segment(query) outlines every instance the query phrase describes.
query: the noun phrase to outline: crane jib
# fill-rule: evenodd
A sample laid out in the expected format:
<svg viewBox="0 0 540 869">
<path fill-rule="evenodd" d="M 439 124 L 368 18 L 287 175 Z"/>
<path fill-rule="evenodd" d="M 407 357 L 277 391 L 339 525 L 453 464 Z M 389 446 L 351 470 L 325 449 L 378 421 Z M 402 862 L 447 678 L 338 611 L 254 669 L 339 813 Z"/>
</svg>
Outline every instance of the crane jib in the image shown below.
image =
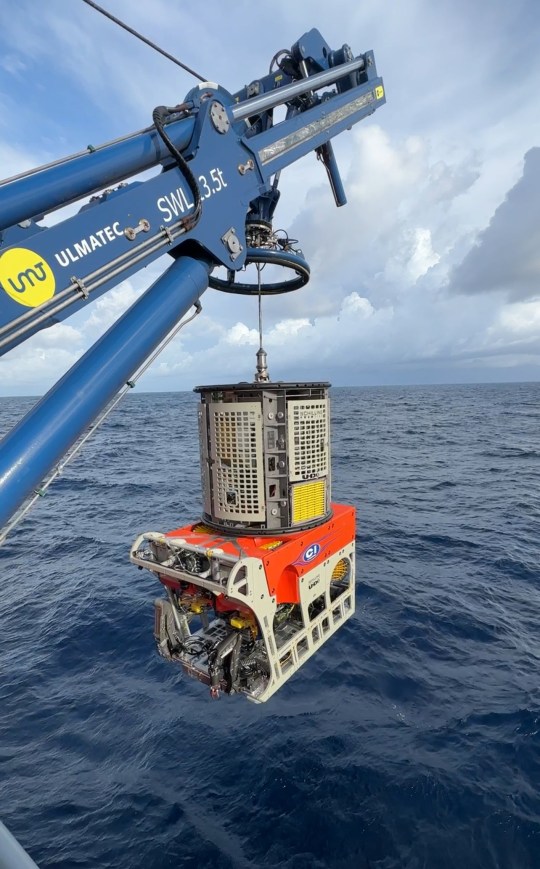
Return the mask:
<svg viewBox="0 0 540 869">
<path fill-rule="evenodd" d="M 40 330 L 59 322 L 168 252 L 176 261 L 135 307 L 84 358 L 84 372 L 78 363 L 40 403 L 30 421 L 0 445 L 0 522 L 6 520 L 61 454 L 149 353 L 208 284 L 228 292 L 253 293 L 251 285 L 233 280 L 247 262 L 271 262 L 297 270 L 302 276 L 288 285 L 292 290 L 306 283 L 310 269 L 288 239 L 273 234 L 272 217 L 279 195 L 277 184 L 281 169 L 314 151 L 325 166 L 337 206 L 347 202 L 331 144 L 332 138 L 374 112 L 387 98 L 371 51 L 354 58 L 347 45 L 333 51 L 315 29 L 308 32 L 278 62 L 278 68 L 233 94 L 206 81 L 190 91 L 179 107 L 154 109 L 154 126 L 0 184 L 0 356 Z M 80 200 L 82 208 L 48 227 L 45 215 Z M 79 406 L 74 396 L 88 378 L 97 391 Z M 126 354 L 124 363 L 113 366 L 110 379 L 93 376 L 109 369 L 107 359 Z M 40 427 L 40 456 L 32 446 L 32 425 Z M 227 269 L 227 281 L 208 276 L 219 265 Z M 273 110 L 283 104 L 285 118 L 274 124 Z M 152 177 L 132 178 L 151 168 L 162 170 Z M 177 302 L 168 313 L 167 295 Z M 145 317 L 155 323 L 155 329 L 144 325 Z M 279 291 L 279 282 L 270 285 L 272 292 Z"/>
</svg>

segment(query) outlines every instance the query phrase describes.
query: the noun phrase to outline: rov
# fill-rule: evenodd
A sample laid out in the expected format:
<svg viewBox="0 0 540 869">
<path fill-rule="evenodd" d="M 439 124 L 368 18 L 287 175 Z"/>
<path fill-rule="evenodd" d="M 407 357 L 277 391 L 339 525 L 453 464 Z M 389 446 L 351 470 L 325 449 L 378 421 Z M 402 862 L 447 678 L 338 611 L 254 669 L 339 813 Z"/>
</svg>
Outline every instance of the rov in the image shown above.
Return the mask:
<svg viewBox="0 0 540 869">
<path fill-rule="evenodd" d="M 150 532 L 140 535 L 132 548 L 131 561 L 153 572 L 165 588 L 166 596 L 155 601 L 155 635 L 160 655 L 181 665 L 186 673 L 210 686 L 211 695 L 242 693 L 255 702 L 266 702 L 354 612 L 354 552 L 355 518 L 353 507 L 330 503 L 329 383 L 253 383 L 197 387 L 200 394 L 199 425 L 204 512 L 201 520 L 165 534 Z"/>
</svg>

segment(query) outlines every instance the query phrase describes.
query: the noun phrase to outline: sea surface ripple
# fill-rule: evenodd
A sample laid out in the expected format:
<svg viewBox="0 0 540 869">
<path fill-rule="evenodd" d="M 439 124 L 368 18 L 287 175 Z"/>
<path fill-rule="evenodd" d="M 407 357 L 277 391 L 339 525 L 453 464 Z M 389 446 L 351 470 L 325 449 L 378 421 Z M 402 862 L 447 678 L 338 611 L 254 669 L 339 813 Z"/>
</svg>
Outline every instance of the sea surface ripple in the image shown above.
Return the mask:
<svg viewBox="0 0 540 869">
<path fill-rule="evenodd" d="M 540 867 L 540 384 L 332 389 L 334 499 L 357 507 L 357 614 L 266 705 L 256 706 L 241 698 L 209 699 L 207 690 L 158 657 L 153 645 L 153 600 L 161 590 L 149 573 L 137 571 L 128 561 L 129 545 L 141 530 L 169 530 L 200 515 L 196 396 L 187 393 L 130 395 L 0 551 L 0 817 L 43 869 L 164 869 L 168 867 L 330 869 L 524 869 Z M 32 399 L 0 398 L 0 435 L 32 405 Z"/>
</svg>

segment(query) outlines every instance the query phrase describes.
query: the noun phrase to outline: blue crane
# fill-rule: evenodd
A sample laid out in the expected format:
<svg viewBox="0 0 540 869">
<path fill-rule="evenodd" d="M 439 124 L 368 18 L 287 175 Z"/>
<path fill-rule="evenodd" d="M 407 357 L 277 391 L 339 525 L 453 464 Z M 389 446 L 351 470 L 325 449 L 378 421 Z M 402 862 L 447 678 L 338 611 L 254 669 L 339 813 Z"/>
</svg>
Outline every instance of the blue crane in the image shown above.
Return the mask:
<svg viewBox="0 0 540 869">
<path fill-rule="evenodd" d="M 167 252 L 173 263 L 116 323 L 104 334 L 0 443 L 0 529 L 39 487 L 42 480 L 161 343 L 208 287 L 221 291 L 254 295 L 258 288 L 243 281 L 242 271 L 249 264 L 274 263 L 295 273 L 287 281 L 262 286 L 262 294 L 284 293 L 304 285 L 309 279 L 309 265 L 287 240 L 273 235 L 272 219 L 279 196 L 278 182 L 281 170 L 314 150 L 326 169 L 337 207 L 347 202 L 330 140 L 372 113 L 386 101 L 383 81 L 377 74 L 373 51 L 354 56 L 347 44 L 333 51 L 315 28 L 302 36 L 289 50 L 276 54 L 269 73 L 232 94 L 214 83 L 202 82 L 189 91 L 181 105 L 156 107 L 149 128 L 12 178 L 0 184 L 0 356 L 42 329 L 57 324 Z M 57 208 L 83 200 L 79 212 L 50 227 L 42 221 Z M 162 172 L 147 180 L 128 180 L 144 170 L 161 166 Z M 274 109 L 285 106 L 285 119 L 274 123 Z M 219 267 L 226 268 L 225 278 L 214 274 Z"/>
</svg>

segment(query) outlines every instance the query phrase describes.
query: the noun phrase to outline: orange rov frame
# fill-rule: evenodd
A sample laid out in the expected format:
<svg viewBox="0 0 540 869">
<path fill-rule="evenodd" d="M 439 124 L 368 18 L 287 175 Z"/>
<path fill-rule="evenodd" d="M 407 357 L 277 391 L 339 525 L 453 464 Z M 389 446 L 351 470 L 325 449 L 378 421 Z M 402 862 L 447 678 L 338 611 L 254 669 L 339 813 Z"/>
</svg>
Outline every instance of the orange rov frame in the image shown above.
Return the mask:
<svg viewBox="0 0 540 869">
<path fill-rule="evenodd" d="M 255 702 L 264 702 L 290 678 L 355 611 L 355 512 L 352 506 L 332 504 L 331 517 L 316 527 L 274 536 L 232 536 L 219 533 L 199 522 L 162 534 L 151 532 L 141 535 L 132 548 L 131 559 L 137 566 L 151 570 L 166 588 L 167 597 L 155 601 L 155 637 L 163 657 L 181 664 L 185 672 L 210 686 L 212 697 L 221 693 L 242 693 Z"/>
</svg>

